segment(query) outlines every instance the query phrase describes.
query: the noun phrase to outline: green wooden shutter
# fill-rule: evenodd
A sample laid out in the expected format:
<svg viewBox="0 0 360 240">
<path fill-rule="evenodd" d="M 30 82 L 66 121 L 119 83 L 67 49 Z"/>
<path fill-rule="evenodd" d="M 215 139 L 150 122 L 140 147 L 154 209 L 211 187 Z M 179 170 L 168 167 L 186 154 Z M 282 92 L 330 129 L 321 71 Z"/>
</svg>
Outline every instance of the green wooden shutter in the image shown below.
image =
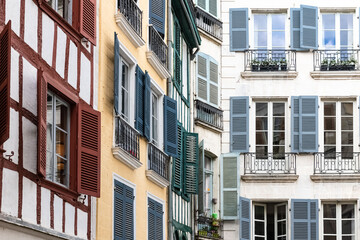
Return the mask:
<svg viewBox="0 0 360 240">
<path fill-rule="evenodd" d="M 199 166 L 198 159 L 198 133 L 184 132 L 183 136 L 184 152 L 184 163 L 185 161 L 184 170 L 184 176 L 185 174 L 184 183 L 184 193 L 187 194 L 198 194 L 198 164 Z"/>
<path fill-rule="evenodd" d="M 230 24 L 230 51 L 243 51 L 249 48 L 249 39 L 248 34 L 249 36 L 248 23 L 248 9 L 246 8 L 232 8 L 234 9 L 230 9 L 229 15 L 230 19 L 229 18 Z"/>
<path fill-rule="evenodd" d="M 227 155 L 222 155 L 221 160 L 221 171 L 220 169 L 221 175 L 221 210 L 222 218 L 231 220 L 232 219 L 237 219 L 238 215 L 238 208 L 237 210 L 238 202 L 238 189 L 240 180 L 238 170 L 239 164 L 238 155 L 225 154 Z"/>
<path fill-rule="evenodd" d="M 202 140 L 199 145 L 199 182 L 198 205 L 198 209 L 199 213 L 204 213 L 205 209 L 205 176 L 204 171 L 205 163 L 204 165 L 205 160 L 204 149 L 204 140 Z"/>
<path fill-rule="evenodd" d="M 149 12 L 150 24 L 152 24 L 158 32 L 164 34 L 165 32 L 165 1 L 163 0 L 150 0 Z"/>
<path fill-rule="evenodd" d="M 124 188 L 124 184 L 121 183 L 115 180 L 114 197 L 114 239 L 117 240 L 121 240 L 125 239 L 124 236 Z"/>
<path fill-rule="evenodd" d="M 209 98 L 209 102 L 215 105 L 218 105 L 219 96 L 218 77 L 218 65 L 216 61 L 214 59 L 210 58 L 209 65 L 209 91 L 210 95 Z"/>
<path fill-rule="evenodd" d="M 119 115 L 120 110 L 119 107 L 119 99 L 121 99 L 119 95 L 120 95 L 121 92 L 119 88 L 119 83 L 120 81 L 119 76 L 120 64 L 119 45 L 119 41 L 116 32 L 114 32 L 114 104 L 115 114 L 118 115 Z"/>
<path fill-rule="evenodd" d="M 292 238 L 290 239 L 297 240 L 303 240 L 307 239 L 312 240 L 318 240 L 319 238 L 318 227 L 319 229 L 318 210 L 318 200 L 308 199 L 291 199 L 291 230 Z"/>
<path fill-rule="evenodd" d="M 251 209 L 251 203 L 250 199 L 240 197 L 239 202 L 239 208 L 240 214 L 239 212 L 240 222 L 240 240 L 250 240 L 251 232 L 251 213 L 250 215 Z"/>
<path fill-rule="evenodd" d="M 136 69 L 136 112 L 135 121 L 136 119 L 135 125 L 136 129 L 143 135 L 144 135 L 144 73 L 137 64 Z"/>
<path fill-rule="evenodd" d="M 317 49 L 318 45 L 318 8 L 313 6 L 300 5 L 300 46 L 301 48 L 310 49 Z"/>
<path fill-rule="evenodd" d="M 183 139 L 183 130 L 182 126 L 180 122 L 177 122 L 177 157 L 174 158 L 173 168 L 173 172 L 172 176 L 173 180 L 172 181 L 173 187 L 177 189 L 177 190 L 181 190 L 182 182 L 182 177 L 183 179 L 182 172 L 183 174 L 182 168 L 183 144 L 182 137 Z"/>
<path fill-rule="evenodd" d="M 208 96 L 207 85 L 208 77 L 207 62 L 207 58 L 204 54 L 200 53 L 199 52 L 198 57 L 197 74 L 198 83 L 197 87 L 198 93 L 198 97 L 206 101 L 208 100 Z"/>
<path fill-rule="evenodd" d="M 175 83 L 179 88 L 181 87 L 182 77 L 182 63 L 181 58 L 182 60 L 181 53 L 181 29 L 179 24 L 177 20 L 174 20 L 174 43 L 173 47 L 174 53 L 174 70 L 173 76 Z"/>
<path fill-rule="evenodd" d="M 210 13 L 215 16 L 217 16 L 217 1 L 219 0 L 209 0 L 209 13 Z"/>
<path fill-rule="evenodd" d="M 164 147 L 164 151 L 169 155 L 173 157 L 177 157 L 178 155 L 178 143 L 179 145 L 177 134 L 177 102 L 169 97 L 168 96 L 164 96 Z"/>
<path fill-rule="evenodd" d="M 231 97 L 230 100 L 230 152 L 248 152 L 249 146 L 249 97 L 245 96 L 246 97 Z"/>
<path fill-rule="evenodd" d="M 299 108 L 300 112 L 300 119 L 299 123 L 300 129 L 300 145 L 299 147 L 301 152 L 318 152 L 318 96 L 301 96 L 299 100 L 300 100 Z"/>
<path fill-rule="evenodd" d="M 292 8 L 290 9 L 291 29 L 291 49 L 298 50 L 303 50 L 300 46 L 300 9 L 298 8 Z"/>
<path fill-rule="evenodd" d="M 151 96 L 151 88 L 150 77 L 147 71 L 145 71 L 144 82 L 144 136 L 148 139 L 146 140 L 150 141 L 150 122 L 151 114 L 150 110 Z"/>
<path fill-rule="evenodd" d="M 299 131 L 300 133 L 299 126 L 299 97 L 297 97 L 293 96 L 291 99 L 291 123 L 291 144 L 292 152 L 299 152 Z"/>
<path fill-rule="evenodd" d="M 134 191 L 132 188 L 125 185 L 124 210 L 124 221 L 125 239 L 128 240 L 133 240 L 134 238 L 134 200 L 135 196 L 134 195 Z"/>
</svg>

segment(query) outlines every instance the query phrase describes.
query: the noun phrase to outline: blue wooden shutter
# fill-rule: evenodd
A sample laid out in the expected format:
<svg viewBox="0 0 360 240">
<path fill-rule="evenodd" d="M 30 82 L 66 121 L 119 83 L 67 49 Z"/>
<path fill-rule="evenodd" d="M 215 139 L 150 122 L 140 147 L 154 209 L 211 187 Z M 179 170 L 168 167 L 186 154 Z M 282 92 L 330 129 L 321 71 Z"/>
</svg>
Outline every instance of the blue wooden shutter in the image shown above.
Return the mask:
<svg viewBox="0 0 360 240">
<path fill-rule="evenodd" d="M 231 97 L 230 100 L 230 152 L 248 152 L 249 148 L 249 97 Z"/>
<path fill-rule="evenodd" d="M 178 142 L 177 131 L 177 102 L 169 97 L 168 96 L 164 96 L 164 151 L 169 155 L 173 157 L 177 157 L 178 156 L 177 149 Z"/>
<path fill-rule="evenodd" d="M 319 229 L 318 210 L 318 200 L 302 199 L 291 199 L 291 230 L 292 240 L 318 240 L 319 238 L 318 227 Z"/>
<path fill-rule="evenodd" d="M 301 8 L 300 15 L 300 46 L 301 48 L 310 49 L 317 49 L 318 45 L 318 9 L 317 7 L 311 6 L 301 5 L 300 10 Z"/>
<path fill-rule="evenodd" d="M 299 97 L 297 97 L 293 96 L 291 99 L 291 144 L 292 152 L 299 152 L 299 120 L 300 122 L 299 115 Z"/>
<path fill-rule="evenodd" d="M 240 240 L 250 240 L 251 232 L 251 216 L 250 212 L 251 208 L 251 204 L 250 199 L 240 197 L 239 202 L 239 208 L 240 214 L 239 212 L 240 220 Z"/>
<path fill-rule="evenodd" d="M 233 8 L 235 9 L 230 9 L 230 14 L 229 12 L 230 20 L 229 18 L 230 26 L 230 51 L 243 51 L 249 48 L 249 39 L 248 34 L 249 36 L 248 23 L 248 9 L 246 8 Z"/>
<path fill-rule="evenodd" d="M 114 32 L 114 104 L 115 114 L 118 115 L 119 113 L 119 100 L 120 98 L 119 93 L 121 93 L 119 90 L 119 81 L 120 83 L 119 74 L 120 61 L 119 48 L 119 41 L 116 32 Z"/>
<path fill-rule="evenodd" d="M 125 185 L 125 194 L 124 198 L 125 202 L 124 209 L 124 221 L 125 239 L 128 240 L 133 240 L 134 238 L 134 191 L 132 188 Z"/>
<path fill-rule="evenodd" d="M 205 164 L 204 144 L 204 140 L 202 140 L 199 145 L 199 187 L 198 198 L 198 209 L 199 213 L 204 213 L 205 211 L 205 179 L 204 168 Z"/>
<path fill-rule="evenodd" d="M 233 220 L 237 219 L 238 215 L 238 208 L 237 210 L 238 202 L 238 185 L 240 181 L 238 167 L 239 169 L 239 164 L 238 155 L 226 154 L 228 155 L 222 155 L 221 160 L 221 171 L 220 169 L 221 175 L 221 210 L 222 218 L 225 219 Z"/>
<path fill-rule="evenodd" d="M 135 126 L 138 131 L 143 135 L 144 135 L 144 73 L 137 64 L 136 69 L 136 116 L 135 118 L 136 122 Z"/>
<path fill-rule="evenodd" d="M 318 152 L 318 96 L 301 96 L 299 100 L 300 119 L 299 123 L 300 129 L 300 152 Z"/>
<path fill-rule="evenodd" d="M 158 32 L 164 34 L 165 24 L 165 0 L 150 0 L 150 6 L 149 12 L 150 24 L 152 24 Z"/>
<path fill-rule="evenodd" d="M 151 98 L 151 94 L 150 77 L 147 71 L 145 71 L 144 82 L 144 124 L 144 135 L 150 142 L 150 121 L 151 115 L 150 108 Z"/>
<path fill-rule="evenodd" d="M 124 209 L 125 201 L 124 199 L 125 185 L 115 180 L 114 199 L 114 239 L 117 240 L 121 240 L 125 239 L 124 232 Z"/>
<path fill-rule="evenodd" d="M 177 189 L 177 190 L 181 190 L 182 184 L 183 174 L 182 176 L 183 170 L 183 165 L 182 167 L 183 162 L 182 158 L 183 154 L 183 140 L 182 142 L 183 134 L 183 130 L 182 126 L 180 122 L 177 122 L 177 157 L 174 158 L 173 170 L 172 179 L 173 177 L 172 181 L 173 187 Z"/>
<path fill-rule="evenodd" d="M 150 198 L 148 198 L 148 240 L 155 240 L 156 238 L 156 202 Z"/>
<path fill-rule="evenodd" d="M 303 50 L 300 46 L 300 11 L 302 11 L 298 8 L 292 8 L 290 9 L 291 29 L 291 49 L 298 50 Z"/>
<path fill-rule="evenodd" d="M 156 236 L 156 240 L 163 240 L 163 205 L 161 203 L 157 202 L 156 201 L 155 216 L 156 223 L 155 228 Z"/>
<path fill-rule="evenodd" d="M 184 132 L 183 137 L 184 151 L 183 149 L 184 155 L 185 164 L 184 167 L 184 175 L 185 173 L 184 182 L 184 189 L 185 194 L 198 194 L 198 167 L 199 163 L 198 156 L 198 133 Z"/>
</svg>

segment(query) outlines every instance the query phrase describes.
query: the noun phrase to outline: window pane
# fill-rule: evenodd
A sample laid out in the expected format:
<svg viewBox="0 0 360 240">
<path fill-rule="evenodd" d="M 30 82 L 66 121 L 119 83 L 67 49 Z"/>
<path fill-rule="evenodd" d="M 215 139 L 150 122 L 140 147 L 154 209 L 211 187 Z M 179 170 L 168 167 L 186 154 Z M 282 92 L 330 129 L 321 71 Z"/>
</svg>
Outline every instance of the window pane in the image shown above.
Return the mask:
<svg viewBox="0 0 360 240">
<path fill-rule="evenodd" d="M 68 119 L 68 110 L 67 106 L 63 104 L 63 103 L 58 100 L 56 100 L 56 126 L 66 131 L 68 130 L 68 125 L 67 127 Z"/>
<path fill-rule="evenodd" d="M 273 116 L 285 116 L 285 104 L 283 103 L 274 103 L 273 106 Z"/>
<path fill-rule="evenodd" d="M 267 116 L 268 114 L 268 112 L 267 103 L 256 103 L 256 116 Z"/>
<path fill-rule="evenodd" d="M 56 154 L 57 154 L 65 158 L 67 158 L 67 145 L 68 147 L 67 140 L 67 134 L 62 131 L 58 129 L 56 129 Z"/>
<path fill-rule="evenodd" d="M 272 17 L 272 29 L 275 30 L 285 30 L 285 15 L 283 14 L 273 14 Z"/>
<path fill-rule="evenodd" d="M 259 159 L 264 159 L 268 157 L 268 155 L 267 157 L 268 147 L 266 146 L 256 146 L 256 158 Z"/>
<path fill-rule="evenodd" d="M 341 115 L 344 116 L 352 116 L 353 114 L 353 103 L 341 103 Z"/>
<path fill-rule="evenodd" d="M 344 159 L 352 159 L 353 157 L 353 146 L 343 146 L 341 147 L 342 157 Z"/>
<path fill-rule="evenodd" d="M 343 132 L 341 133 L 342 139 L 342 144 L 353 144 L 353 133 L 351 132 Z"/>
<path fill-rule="evenodd" d="M 258 235 L 264 235 L 265 231 L 264 232 L 265 228 L 265 223 L 263 222 L 255 221 L 255 234 Z"/>
<path fill-rule="evenodd" d="M 335 48 L 336 43 L 335 36 L 335 31 L 331 31 L 327 30 L 328 31 L 324 31 L 323 44 L 325 47 L 326 48 Z"/>
<path fill-rule="evenodd" d="M 324 148 L 325 158 L 328 159 L 333 159 L 335 158 L 336 148 L 335 146 L 325 146 Z"/>
<path fill-rule="evenodd" d="M 355 240 L 355 236 L 344 236 L 343 235 L 342 240 Z"/>
<path fill-rule="evenodd" d="M 326 218 L 336 218 L 336 205 L 334 204 L 324 204 L 323 207 L 323 217 Z"/>
<path fill-rule="evenodd" d="M 264 206 L 255 205 L 255 219 L 262 220 L 266 219 L 265 218 L 264 212 L 265 210 Z"/>
<path fill-rule="evenodd" d="M 64 0 L 58 0 L 58 2 L 57 13 L 63 17 L 64 17 L 63 11 L 64 9 Z"/>
<path fill-rule="evenodd" d="M 267 130 L 268 128 L 268 121 L 267 117 L 256 117 L 256 130 Z"/>
<path fill-rule="evenodd" d="M 323 29 L 335 29 L 335 14 L 323 14 L 322 17 Z"/>
<path fill-rule="evenodd" d="M 272 47 L 275 48 L 284 48 L 285 46 L 285 32 L 283 31 L 279 32 L 272 32 Z"/>
<path fill-rule="evenodd" d="M 336 240 L 336 236 L 324 236 L 324 240 Z"/>
<path fill-rule="evenodd" d="M 254 29 L 257 30 L 266 30 L 267 28 L 267 15 L 263 15 L 258 14 L 254 15 Z"/>
<path fill-rule="evenodd" d="M 280 222 L 277 223 L 278 227 L 278 235 L 282 235 L 286 234 L 286 222 L 284 221 Z"/>
<path fill-rule="evenodd" d="M 336 220 L 324 220 L 324 234 L 336 234 Z"/>
<path fill-rule="evenodd" d="M 274 124 L 273 129 L 276 130 L 285 130 L 285 118 L 283 117 L 275 117 L 273 123 Z"/>
<path fill-rule="evenodd" d="M 273 147 L 273 158 L 276 159 L 284 159 L 285 157 L 285 147 L 281 146 L 276 146 L 278 147 Z"/>
<path fill-rule="evenodd" d="M 345 218 L 353 218 L 355 217 L 354 210 L 355 212 L 354 205 L 352 204 L 342 204 L 341 206 L 342 216 L 343 220 Z"/>
<path fill-rule="evenodd" d="M 355 221 L 353 220 L 342 220 L 342 234 L 353 234 L 355 229 Z"/>
<path fill-rule="evenodd" d="M 336 117 L 325 117 L 324 120 L 324 130 L 335 130 L 336 128 Z"/>
<path fill-rule="evenodd" d="M 273 135 L 273 145 L 285 145 L 285 133 L 283 132 L 274 132 Z"/>
<path fill-rule="evenodd" d="M 286 205 L 281 205 L 283 206 L 278 206 L 277 209 L 277 219 L 279 220 L 286 219 L 286 212 L 287 208 L 286 210 Z"/>
<path fill-rule="evenodd" d="M 324 144 L 336 144 L 336 133 L 334 132 L 324 132 Z"/>
<path fill-rule="evenodd" d="M 264 145 L 268 144 L 268 141 L 267 132 L 257 132 L 256 135 L 256 144 L 259 145 Z"/>
<path fill-rule="evenodd" d="M 351 31 L 341 30 L 340 33 L 340 45 L 343 46 L 347 46 L 351 47 L 353 44 L 353 32 Z"/>
<path fill-rule="evenodd" d="M 266 31 L 262 31 L 260 32 L 255 32 L 254 37 L 255 43 L 255 47 L 258 48 L 267 48 L 267 33 Z"/>
<path fill-rule="evenodd" d="M 327 116 L 336 116 L 336 103 L 332 102 L 333 103 L 329 102 L 325 102 L 327 103 L 324 103 L 324 115 Z"/>
<path fill-rule="evenodd" d="M 353 29 L 353 14 L 340 14 L 340 29 Z"/>
<path fill-rule="evenodd" d="M 353 130 L 353 118 L 351 117 L 342 117 L 341 122 L 341 126 L 342 124 L 341 129 L 344 130 Z"/>
<path fill-rule="evenodd" d="M 67 169 L 67 161 L 62 158 L 58 157 L 57 158 L 56 177 L 56 182 L 66 185 L 67 185 L 66 179 Z"/>
</svg>

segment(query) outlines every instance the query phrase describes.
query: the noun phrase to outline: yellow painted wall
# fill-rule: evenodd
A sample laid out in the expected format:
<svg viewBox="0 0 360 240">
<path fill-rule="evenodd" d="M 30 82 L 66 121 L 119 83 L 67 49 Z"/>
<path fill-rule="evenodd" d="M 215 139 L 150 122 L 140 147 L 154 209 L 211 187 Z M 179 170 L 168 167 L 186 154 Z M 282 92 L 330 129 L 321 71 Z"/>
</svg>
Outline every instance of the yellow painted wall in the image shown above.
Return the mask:
<svg viewBox="0 0 360 240">
<path fill-rule="evenodd" d="M 113 145 L 114 131 L 113 98 L 114 44 L 114 32 L 117 32 L 119 40 L 131 53 L 137 60 L 138 64 L 143 71 L 147 70 L 151 76 L 166 94 L 166 79 L 161 79 L 146 59 L 146 52 L 148 48 L 148 23 L 149 1 L 140 0 L 138 4 L 143 13 L 142 22 L 142 37 L 146 42 L 144 46 L 136 48 L 119 28 L 115 21 L 116 5 L 117 0 L 108 0 L 104 1 L 98 1 L 99 5 L 99 47 L 99 109 L 102 115 L 101 141 L 101 195 L 97 202 L 97 216 L 96 239 L 112 239 L 113 235 L 113 172 L 136 185 L 136 193 L 135 202 L 136 214 L 135 219 L 136 239 L 147 239 L 147 192 L 151 193 L 164 201 L 164 218 L 165 226 L 164 239 L 167 239 L 168 199 L 167 192 L 167 188 L 162 189 L 147 179 L 145 172 L 147 168 L 147 142 L 144 138 L 140 137 L 140 160 L 143 165 L 136 170 L 132 170 L 118 160 L 113 157 L 111 149 Z"/>
</svg>

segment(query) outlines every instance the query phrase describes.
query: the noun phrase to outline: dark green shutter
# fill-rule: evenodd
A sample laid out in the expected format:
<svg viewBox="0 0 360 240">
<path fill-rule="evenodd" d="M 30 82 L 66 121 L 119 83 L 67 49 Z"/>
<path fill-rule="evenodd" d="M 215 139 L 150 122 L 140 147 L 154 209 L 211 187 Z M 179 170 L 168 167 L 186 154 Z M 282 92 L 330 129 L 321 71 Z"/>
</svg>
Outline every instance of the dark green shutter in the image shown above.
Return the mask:
<svg viewBox="0 0 360 240">
<path fill-rule="evenodd" d="M 240 240 L 250 240 L 251 232 L 251 213 L 250 215 L 251 204 L 250 199 L 240 197 L 239 202 L 239 208 L 240 214 L 239 212 L 240 220 Z"/>
<path fill-rule="evenodd" d="M 178 144 L 177 129 L 177 102 L 171 98 L 167 96 L 164 96 L 164 151 L 169 155 L 173 157 L 177 157 L 178 155 L 177 149 Z"/>
<path fill-rule="evenodd" d="M 300 46 L 301 48 L 310 49 L 317 49 L 318 43 L 318 8 L 313 6 L 309 6 L 301 5 L 300 8 Z"/>
<path fill-rule="evenodd" d="M 205 163 L 204 165 L 205 160 L 204 149 L 204 140 L 202 140 L 199 145 L 199 182 L 198 205 L 198 209 L 199 213 L 204 213 L 205 211 L 205 176 L 204 171 Z"/>
<path fill-rule="evenodd" d="M 119 89 L 119 83 L 120 81 L 119 76 L 120 59 L 119 50 L 119 40 L 118 40 L 116 32 L 114 32 L 114 104 L 115 114 L 118 115 L 119 113 L 119 100 L 120 98 L 119 93 L 121 93 L 121 91 Z"/>
<path fill-rule="evenodd" d="M 184 132 L 183 138 L 184 150 L 184 163 L 185 161 L 184 170 L 184 176 L 185 174 L 184 183 L 184 189 L 185 194 L 198 194 L 198 139 L 198 133 Z"/>
<path fill-rule="evenodd" d="M 292 152 L 299 152 L 299 140 L 300 142 L 299 134 L 300 130 L 299 129 L 299 123 L 300 119 L 299 118 L 299 97 L 292 96 L 291 101 L 291 144 Z"/>
<path fill-rule="evenodd" d="M 136 119 L 135 125 L 136 129 L 142 134 L 140 135 L 144 135 L 144 73 L 137 64 L 136 69 L 136 112 L 135 121 Z"/>
<path fill-rule="evenodd" d="M 319 229 L 318 204 L 318 200 L 310 199 L 291 199 L 291 234 L 292 232 L 291 240 L 302 240 L 306 239 L 313 240 L 318 240 L 319 238 L 318 227 Z"/>
<path fill-rule="evenodd" d="M 181 29 L 179 24 L 176 19 L 174 22 L 174 67 L 174 71 L 173 75 L 175 82 L 179 88 L 181 88 L 182 76 L 182 63 L 181 58 L 182 60 L 181 53 L 181 37 L 180 39 L 181 33 Z"/>
<path fill-rule="evenodd" d="M 183 175 L 182 177 L 183 170 L 182 172 L 183 164 L 182 158 L 183 154 L 183 140 L 182 142 L 183 134 L 183 130 L 182 126 L 180 122 L 177 122 L 177 157 L 174 158 L 173 168 L 173 172 L 172 176 L 173 180 L 172 179 L 173 187 L 177 189 L 177 190 L 181 190 Z"/>
<path fill-rule="evenodd" d="M 150 77 L 147 71 L 145 71 L 144 82 L 144 124 L 144 136 L 148 139 L 146 140 L 150 141 L 150 122 L 151 114 L 150 110 L 151 98 L 151 88 Z"/>
<path fill-rule="evenodd" d="M 164 34 L 165 32 L 165 1 L 163 0 L 150 0 L 150 7 L 149 12 L 150 24 L 152 24 L 158 32 Z"/>
<path fill-rule="evenodd" d="M 249 97 L 245 96 L 246 97 L 231 97 L 230 100 L 230 152 L 248 152 L 249 148 Z"/>
<path fill-rule="evenodd" d="M 230 51 L 243 51 L 249 48 L 249 43 L 248 16 L 248 9 L 246 8 L 233 8 L 235 9 L 230 9 L 229 15 L 230 19 L 229 18 L 230 24 Z"/>
</svg>

